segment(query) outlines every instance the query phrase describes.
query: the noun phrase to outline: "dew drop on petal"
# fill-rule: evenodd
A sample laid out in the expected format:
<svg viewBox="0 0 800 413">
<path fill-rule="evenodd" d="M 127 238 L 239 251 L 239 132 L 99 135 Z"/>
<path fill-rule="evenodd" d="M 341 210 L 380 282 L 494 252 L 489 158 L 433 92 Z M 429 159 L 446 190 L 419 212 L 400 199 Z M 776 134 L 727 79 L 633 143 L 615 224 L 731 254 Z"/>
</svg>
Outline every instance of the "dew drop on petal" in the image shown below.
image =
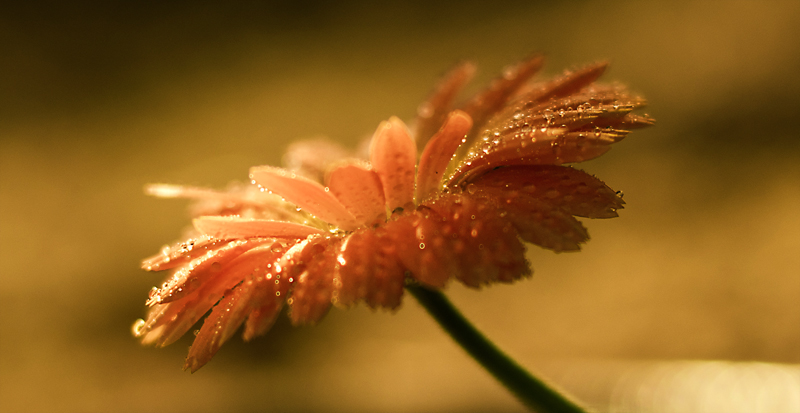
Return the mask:
<svg viewBox="0 0 800 413">
<path fill-rule="evenodd" d="M 420 249 L 424 249 L 425 248 L 425 244 L 424 243 L 420 243 L 419 246 Z"/>
<path fill-rule="evenodd" d="M 146 323 L 144 319 L 137 319 L 133 324 L 131 330 L 134 337 L 138 337 L 142 336 L 144 332 L 144 328 Z"/>
</svg>

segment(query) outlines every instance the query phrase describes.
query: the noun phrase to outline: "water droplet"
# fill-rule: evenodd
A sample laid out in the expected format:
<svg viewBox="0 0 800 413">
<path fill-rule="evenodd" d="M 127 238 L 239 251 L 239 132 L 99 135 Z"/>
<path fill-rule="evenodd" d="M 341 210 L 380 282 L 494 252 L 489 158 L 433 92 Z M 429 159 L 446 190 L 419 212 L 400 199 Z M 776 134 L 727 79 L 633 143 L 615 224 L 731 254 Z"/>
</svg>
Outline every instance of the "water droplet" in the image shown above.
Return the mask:
<svg viewBox="0 0 800 413">
<path fill-rule="evenodd" d="M 133 324 L 131 329 L 132 333 L 135 337 L 139 337 L 143 335 L 144 333 L 144 328 L 146 324 L 145 320 L 143 319 L 137 319 Z"/>
<path fill-rule="evenodd" d="M 277 291 L 275 294 L 276 296 L 280 296 L 281 295 L 280 291 Z"/>
<path fill-rule="evenodd" d="M 468 193 L 472 195 L 473 193 L 474 195 L 477 189 L 476 185 L 473 183 L 469 183 L 466 188 Z"/>
<path fill-rule="evenodd" d="M 425 249 L 425 245 L 424 243 L 420 243 L 419 246 L 420 249 Z"/>
</svg>

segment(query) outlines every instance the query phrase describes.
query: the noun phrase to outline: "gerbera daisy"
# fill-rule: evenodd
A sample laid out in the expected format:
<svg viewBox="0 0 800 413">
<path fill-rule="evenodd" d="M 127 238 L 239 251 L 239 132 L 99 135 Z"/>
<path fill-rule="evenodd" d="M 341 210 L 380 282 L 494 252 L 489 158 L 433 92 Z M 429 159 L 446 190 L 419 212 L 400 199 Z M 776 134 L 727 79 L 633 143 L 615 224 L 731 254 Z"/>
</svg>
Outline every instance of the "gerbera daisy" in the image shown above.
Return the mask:
<svg viewBox="0 0 800 413">
<path fill-rule="evenodd" d="M 531 275 L 523 243 L 531 243 L 557 252 L 578 250 L 589 235 L 576 217 L 613 218 L 625 202 L 599 179 L 563 164 L 588 160 L 605 153 L 632 129 L 653 124 L 651 118 L 630 113 L 645 103 L 619 86 L 600 86 L 593 84 L 607 66 L 601 62 L 545 82 L 528 82 L 542 65 L 542 58 L 536 55 L 508 69 L 481 92 L 455 108 L 455 97 L 474 72 L 472 64 L 462 63 L 449 72 L 419 111 L 411 129 L 394 117 L 380 124 L 371 140 L 367 160 L 329 143 L 319 142 L 293 145 L 287 157 L 288 169 L 260 165 L 250 170 L 251 185 L 236 185 L 223 191 L 153 184 L 146 189 L 152 196 L 193 198 L 194 229 L 189 239 L 167 248 L 142 263 L 147 271 L 172 271 L 164 284 L 150 292 L 148 316 L 134 324 L 134 333 L 144 343 L 166 346 L 182 336 L 211 309 L 189 352 L 185 367 L 196 372 L 243 323 L 245 341 L 266 333 L 286 303 L 294 325 L 319 322 L 332 305 L 346 307 L 362 301 L 372 308 L 397 309 L 407 285 L 440 290 L 453 278 L 472 288 L 496 282 L 510 282 Z"/>
</svg>

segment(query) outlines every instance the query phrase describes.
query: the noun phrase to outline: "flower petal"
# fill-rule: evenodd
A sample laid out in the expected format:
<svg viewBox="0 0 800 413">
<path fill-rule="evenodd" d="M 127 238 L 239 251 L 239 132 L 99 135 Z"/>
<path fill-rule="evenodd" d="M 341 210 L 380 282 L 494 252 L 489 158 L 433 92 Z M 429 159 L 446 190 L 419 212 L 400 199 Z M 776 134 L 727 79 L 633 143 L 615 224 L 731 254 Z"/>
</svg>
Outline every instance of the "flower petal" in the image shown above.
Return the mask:
<svg viewBox="0 0 800 413">
<path fill-rule="evenodd" d="M 539 166 L 516 166 L 496 169 L 481 176 L 470 184 L 479 187 L 489 187 L 501 189 L 508 191 L 521 191 L 530 196 L 560 209 L 570 214 L 590 218 L 610 218 L 618 216 L 617 210 L 623 208 L 624 202 L 614 191 L 598 179 L 582 171 L 569 167 L 549 165 Z"/>
<path fill-rule="evenodd" d="M 352 214 L 322 185 L 309 179 L 302 177 L 284 169 L 267 166 L 259 166 L 250 169 L 250 177 L 262 187 L 282 196 L 285 200 L 294 204 L 320 219 L 346 230 L 351 230 L 357 227 L 356 221 Z"/>
<path fill-rule="evenodd" d="M 359 225 L 373 224 L 378 218 L 382 221 L 386 219 L 386 203 L 380 178 L 368 165 L 352 164 L 346 164 L 335 168 L 328 173 L 327 182 L 330 191 L 355 218 Z"/>
<path fill-rule="evenodd" d="M 504 219 L 511 223 L 523 240 L 557 252 L 566 251 L 576 251 L 580 249 L 580 244 L 588 240 L 588 234 L 585 228 L 570 214 L 541 200 L 520 191 L 488 187 L 479 187 L 472 189 L 476 197 L 481 197 L 496 201 Z"/>
<path fill-rule="evenodd" d="M 395 253 L 395 239 L 383 228 L 357 230 L 342 243 L 337 259 L 339 266 L 334 283 L 334 299 L 336 304 L 347 307 L 362 300 L 373 309 L 379 307 L 394 309 L 400 305 L 403 292 L 405 276 L 405 269 L 398 260 Z"/>
<path fill-rule="evenodd" d="M 339 244 L 339 239 L 328 239 L 320 237 L 309 242 L 299 257 L 304 268 L 294 281 L 291 300 L 289 300 L 291 321 L 296 325 L 316 323 L 326 314 L 332 303 L 333 291 L 333 281 Z"/>
<path fill-rule="evenodd" d="M 531 92 L 523 99 L 543 102 L 552 99 L 567 96 L 578 92 L 598 79 L 608 67 L 608 62 L 598 62 L 575 71 L 571 71 L 566 73 L 559 78 L 554 79 L 542 87 Z"/>
<path fill-rule="evenodd" d="M 389 211 L 393 211 L 397 208 L 406 208 L 413 205 L 414 186 L 416 158 L 416 148 L 414 140 L 410 136 L 405 125 L 399 118 L 393 117 L 381 123 L 375 133 L 371 144 L 370 155 L 371 163 L 376 173 L 380 177 L 386 201 L 386 206 Z"/>
<path fill-rule="evenodd" d="M 265 272 L 264 261 L 273 254 L 274 245 L 262 245 L 244 253 L 222 267 L 217 275 L 208 279 L 203 285 L 183 299 L 164 304 L 154 306 L 150 312 L 140 335 L 144 344 L 154 344 L 158 346 L 165 346 L 180 338 L 185 333 L 218 301 L 231 289 L 241 282 L 249 275 L 259 269 Z"/>
<path fill-rule="evenodd" d="M 472 119 L 463 111 L 453 111 L 442 127 L 426 146 L 421 156 L 417 176 L 416 199 L 418 203 L 428 198 L 440 190 L 446 168 L 458 148 L 464 141 L 466 134 L 472 126 Z"/>
<path fill-rule="evenodd" d="M 244 321 L 250 310 L 249 301 L 255 289 L 253 275 L 249 276 L 229 294 L 224 297 L 213 309 L 210 314 L 205 320 L 190 349 L 183 370 L 190 369 L 192 374 L 208 362 L 216 353 L 224 342 L 230 338 Z"/>
<path fill-rule="evenodd" d="M 506 104 L 509 98 L 520 88 L 534 75 L 540 70 L 544 62 L 543 55 L 534 55 L 514 65 L 505 69 L 502 77 L 494 80 L 489 87 L 474 96 L 470 101 L 466 103 L 463 109 L 473 120 L 477 129 L 495 113 Z"/>
<path fill-rule="evenodd" d="M 411 214 L 406 214 L 386 224 L 386 230 L 391 236 L 391 240 L 404 267 L 411 271 L 411 276 L 424 285 L 434 288 L 444 288 L 449 279 L 458 275 L 460 270 L 456 257 L 451 250 L 453 237 L 458 237 L 451 226 L 438 214 L 427 208 L 423 208 Z"/>
<path fill-rule="evenodd" d="M 230 241 L 219 239 L 206 235 L 201 236 L 184 241 L 171 246 L 166 246 L 162 248 L 161 252 L 144 260 L 141 265 L 142 269 L 149 271 L 161 271 L 183 265 L 194 259 L 206 254 L 221 247 Z"/>
<path fill-rule="evenodd" d="M 481 147 L 471 152 L 470 156 L 463 160 L 450 178 L 450 185 L 466 182 L 489 170 L 500 166 L 558 164 L 579 162 L 595 158 L 610 150 L 610 145 L 618 140 L 616 136 L 599 133 L 588 133 L 577 135 L 566 133 L 565 129 L 551 128 L 542 130 L 536 129 L 526 133 L 522 133 L 487 142 Z"/>
<path fill-rule="evenodd" d="M 500 217 L 501 211 L 484 199 L 456 194 L 447 194 L 425 205 L 443 217 L 440 233 L 451 234 L 450 248 L 454 255 L 456 263 L 459 267 L 458 277 L 465 285 L 476 288 L 494 282 L 510 282 L 522 277 L 530 275 L 530 269 L 524 257 L 525 249 L 518 239 L 517 233 L 511 223 Z"/>
<path fill-rule="evenodd" d="M 150 306 L 166 303 L 180 299 L 195 291 L 210 277 L 217 275 L 223 266 L 250 249 L 268 243 L 272 246 L 276 242 L 272 239 L 253 239 L 245 240 L 241 239 L 230 242 L 219 248 L 211 250 L 178 269 L 174 274 L 165 281 L 160 289 L 154 290 L 146 304 Z"/>
<path fill-rule="evenodd" d="M 336 143 L 324 138 L 319 138 L 295 142 L 289 145 L 283 157 L 283 162 L 289 170 L 317 182 L 322 182 L 325 174 L 331 164 L 337 162 L 342 159 L 352 156 L 352 152 L 348 150 Z"/>
<path fill-rule="evenodd" d="M 232 216 L 208 216 L 193 219 L 193 223 L 196 229 L 202 233 L 221 239 L 233 239 L 257 237 L 292 238 L 303 238 L 313 234 L 319 234 L 323 232 L 319 229 L 300 224 L 260 219 L 244 218 Z"/>
<path fill-rule="evenodd" d="M 270 270 L 262 277 L 255 277 L 255 291 L 250 300 L 253 310 L 248 317 L 243 335 L 244 340 L 248 341 L 257 336 L 265 334 L 272 326 L 285 302 L 290 286 L 294 280 L 288 272 L 284 271 L 284 267 L 290 268 L 294 254 L 302 249 L 308 241 L 304 241 L 287 250 L 283 249 L 276 252 L 274 256 L 264 260 L 272 263 L 267 265 Z"/>
<path fill-rule="evenodd" d="M 470 62 L 462 62 L 449 71 L 439 83 L 430 98 L 418 107 L 414 131 L 417 148 L 424 148 L 429 140 L 442 126 L 445 120 L 447 113 L 451 111 L 451 106 L 456 96 L 467 82 L 473 77 L 476 70 L 475 65 Z"/>
</svg>

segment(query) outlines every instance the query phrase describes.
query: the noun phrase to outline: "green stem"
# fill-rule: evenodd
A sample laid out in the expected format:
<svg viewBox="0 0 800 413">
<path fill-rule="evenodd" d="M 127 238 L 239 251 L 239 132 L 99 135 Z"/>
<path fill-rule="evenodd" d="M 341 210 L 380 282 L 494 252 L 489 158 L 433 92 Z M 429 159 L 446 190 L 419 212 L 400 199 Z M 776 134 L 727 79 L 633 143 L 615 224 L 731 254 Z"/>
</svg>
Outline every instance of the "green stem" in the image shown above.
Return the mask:
<svg viewBox="0 0 800 413">
<path fill-rule="evenodd" d="M 535 411 L 550 413 L 585 413 L 586 411 L 530 374 L 500 350 L 471 324 L 450 302 L 441 292 L 430 290 L 417 285 L 408 285 L 406 288 L 447 332 L 451 337 L 522 402 Z"/>
</svg>

